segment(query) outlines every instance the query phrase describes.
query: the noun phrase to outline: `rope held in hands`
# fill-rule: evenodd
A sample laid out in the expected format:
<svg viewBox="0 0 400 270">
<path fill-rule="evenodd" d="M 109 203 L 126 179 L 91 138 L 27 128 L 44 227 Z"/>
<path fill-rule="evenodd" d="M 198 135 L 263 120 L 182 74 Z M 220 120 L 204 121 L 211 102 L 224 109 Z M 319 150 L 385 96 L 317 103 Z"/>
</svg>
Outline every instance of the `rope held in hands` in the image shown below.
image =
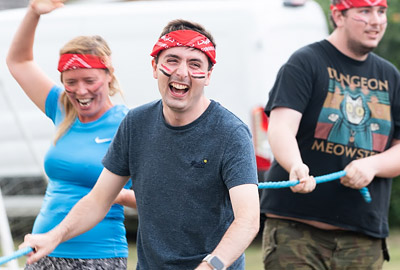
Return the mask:
<svg viewBox="0 0 400 270">
<path fill-rule="evenodd" d="M 21 249 L 20 249 L 11 254 L 11 255 L 0 257 L 0 265 L 2 265 L 10 261 L 18 258 L 22 256 L 26 255 L 34 250 L 30 247 L 26 247 Z"/>
<path fill-rule="evenodd" d="M 267 182 L 262 182 L 258 184 L 258 189 L 271 189 L 284 188 L 294 186 L 296 185 L 301 181 L 297 180 L 287 180 L 289 181 Z M 32 247 L 27 247 L 16 251 L 11 255 L 0 257 L 0 266 L 12 260 L 16 259 L 29 253 L 33 251 Z M 338 179 L 346 175 L 346 171 L 339 171 L 334 173 L 324 175 L 316 177 L 315 178 L 317 184 L 326 182 Z M 359 190 L 364 199 L 367 203 L 371 202 L 371 197 L 368 188 L 364 187 Z"/>
<path fill-rule="evenodd" d="M 263 182 L 258 184 L 258 188 L 261 189 L 271 189 L 284 188 L 294 186 L 296 185 L 301 181 L 297 180 L 287 180 L 289 181 L 268 182 Z M 340 171 L 316 177 L 315 176 L 316 184 L 317 184 L 326 182 L 338 179 L 346 175 L 346 171 Z M 360 189 L 359 190 L 364 199 L 367 203 L 371 202 L 371 197 L 369 191 L 367 187 L 364 187 Z"/>
</svg>

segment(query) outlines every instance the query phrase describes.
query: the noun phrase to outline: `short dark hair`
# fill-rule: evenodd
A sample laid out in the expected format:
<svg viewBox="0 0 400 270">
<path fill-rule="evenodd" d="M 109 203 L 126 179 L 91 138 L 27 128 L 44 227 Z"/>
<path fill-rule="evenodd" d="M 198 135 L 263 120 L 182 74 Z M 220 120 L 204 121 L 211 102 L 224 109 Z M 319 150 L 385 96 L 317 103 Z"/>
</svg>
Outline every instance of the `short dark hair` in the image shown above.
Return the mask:
<svg viewBox="0 0 400 270">
<path fill-rule="evenodd" d="M 329 16 L 330 22 L 331 24 L 334 29 L 338 28 L 337 27 L 337 26 L 334 20 L 333 19 L 332 14 L 331 12 Z M 342 0 L 330 0 L 332 6 L 333 5 L 337 5 L 344 1 Z M 347 11 L 348 10 L 342 10 L 341 13 L 345 16 Z"/>
<path fill-rule="evenodd" d="M 169 22 L 164 28 L 160 36 L 160 38 L 165 35 L 171 32 L 181 30 L 190 30 L 198 32 L 203 35 L 207 37 L 211 42 L 213 44 L 214 48 L 216 48 L 216 44 L 213 37 L 210 32 L 209 32 L 201 25 L 197 23 L 181 19 L 177 19 Z M 213 64 L 209 58 L 207 57 L 209 64 L 208 70 L 209 69 L 210 70 L 213 66 Z M 158 54 L 155 58 L 156 64 L 158 61 Z"/>
</svg>

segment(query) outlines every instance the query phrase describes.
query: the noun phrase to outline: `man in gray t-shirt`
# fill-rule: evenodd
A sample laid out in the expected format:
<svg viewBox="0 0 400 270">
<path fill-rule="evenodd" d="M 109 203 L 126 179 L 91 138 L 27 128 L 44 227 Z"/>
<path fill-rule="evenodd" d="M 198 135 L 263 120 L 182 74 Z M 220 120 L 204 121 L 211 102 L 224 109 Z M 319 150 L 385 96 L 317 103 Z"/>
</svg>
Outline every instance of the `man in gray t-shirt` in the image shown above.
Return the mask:
<svg viewBox="0 0 400 270">
<path fill-rule="evenodd" d="M 138 269 L 227 269 L 244 270 L 244 251 L 255 237 L 259 228 L 259 204 L 256 163 L 250 132 L 244 123 L 218 103 L 207 98 L 204 94 L 204 87 L 208 85 L 215 61 L 215 44 L 212 37 L 201 25 L 183 20 L 174 20 L 165 27 L 151 54 L 154 78 L 158 80 L 158 86 L 162 99 L 131 110 L 123 121 L 103 161 L 105 167 L 94 189 L 78 203 L 62 223 L 48 234 L 28 236 L 24 245 L 36 246 L 36 253 L 30 256 L 29 262 L 33 262 L 53 249 L 57 244 L 79 234 L 93 226 L 103 217 L 128 179 L 132 179 L 136 199 L 139 221 L 137 245 L 138 249 Z"/>
</svg>

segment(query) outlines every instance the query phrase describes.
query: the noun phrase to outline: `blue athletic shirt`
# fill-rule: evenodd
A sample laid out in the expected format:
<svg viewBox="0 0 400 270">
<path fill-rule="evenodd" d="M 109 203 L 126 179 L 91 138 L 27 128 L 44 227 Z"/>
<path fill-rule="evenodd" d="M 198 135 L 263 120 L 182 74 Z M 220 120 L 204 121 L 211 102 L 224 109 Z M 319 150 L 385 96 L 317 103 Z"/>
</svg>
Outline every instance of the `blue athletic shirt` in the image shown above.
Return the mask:
<svg viewBox="0 0 400 270">
<path fill-rule="evenodd" d="M 77 118 L 71 128 L 58 140 L 56 145 L 52 144 L 45 157 L 44 164 L 49 181 L 41 210 L 35 221 L 33 228 L 33 233 L 45 233 L 61 222 L 75 204 L 93 188 L 103 168 L 101 161 L 107 150 L 120 123 L 128 111 L 128 108 L 122 105 L 115 105 L 95 121 L 88 123 L 83 123 Z M 128 249 L 124 224 L 124 215 L 123 206 L 114 204 L 104 219 L 91 230 L 59 245 L 49 256 L 54 257 L 91 259 L 96 258 L 128 257 Z M 45 107 L 47 115 L 57 127 L 65 117 L 58 99 L 62 92 L 61 88 L 54 86 L 51 90 L 47 98 Z M 125 188 L 131 188 L 131 181 L 129 181 Z"/>
</svg>

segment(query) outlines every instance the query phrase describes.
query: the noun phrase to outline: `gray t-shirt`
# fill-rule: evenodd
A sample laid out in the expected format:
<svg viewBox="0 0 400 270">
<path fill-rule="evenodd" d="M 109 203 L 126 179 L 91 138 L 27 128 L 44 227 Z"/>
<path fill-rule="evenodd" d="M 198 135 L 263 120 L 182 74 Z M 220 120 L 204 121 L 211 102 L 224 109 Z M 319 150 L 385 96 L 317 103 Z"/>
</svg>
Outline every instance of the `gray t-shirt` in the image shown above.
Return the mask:
<svg viewBox="0 0 400 270">
<path fill-rule="evenodd" d="M 202 115 L 193 122 L 185 126 L 175 127 L 168 125 L 163 118 L 161 101 L 156 101 L 131 110 L 123 121 L 103 161 L 103 165 L 116 175 L 131 176 L 136 197 L 139 222 L 137 239 L 138 259 L 137 269 L 194 269 L 208 253 L 215 248 L 234 219 L 229 193 L 230 188 L 243 184 L 257 184 L 257 172 L 254 151 L 250 132 L 244 123 L 214 100 Z M 242 256 L 228 269 L 244 269 L 244 256 Z"/>
</svg>

